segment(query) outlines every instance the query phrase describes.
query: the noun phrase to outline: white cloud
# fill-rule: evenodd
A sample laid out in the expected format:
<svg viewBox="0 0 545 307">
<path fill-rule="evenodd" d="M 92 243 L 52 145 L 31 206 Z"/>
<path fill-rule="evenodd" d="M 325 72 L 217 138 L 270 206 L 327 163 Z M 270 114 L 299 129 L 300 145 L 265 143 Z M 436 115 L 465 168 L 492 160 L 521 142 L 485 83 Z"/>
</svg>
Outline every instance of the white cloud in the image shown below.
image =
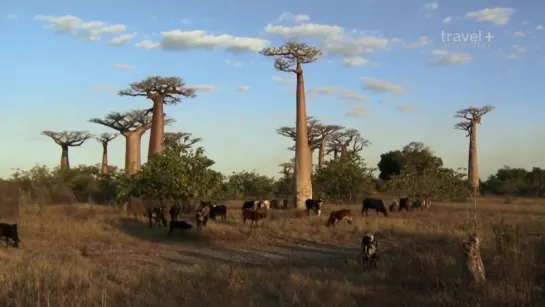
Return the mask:
<svg viewBox="0 0 545 307">
<path fill-rule="evenodd" d="M 95 21 L 85 22 L 81 19 L 73 15 L 55 16 L 37 15 L 33 19 L 44 22 L 47 28 L 53 28 L 57 34 L 65 34 L 69 33 L 73 35 L 89 41 L 95 41 L 100 40 L 102 35 L 107 34 L 115 34 L 126 31 L 127 27 L 123 24 L 109 24 L 102 21 Z"/>
<path fill-rule="evenodd" d="M 447 16 L 449 17 L 444 18 L 442 22 L 444 23 L 442 24 L 448 24 L 452 21 L 452 17 L 451 16 Z"/>
<path fill-rule="evenodd" d="M 406 47 L 409 48 L 417 48 L 425 46 L 429 44 L 430 43 L 429 38 L 430 37 L 425 36 L 421 36 L 418 41 L 406 44 Z"/>
<path fill-rule="evenodd" d="M 514 36 L 519 37 L 524 37 L 525 35 L 526 34 L 522 31 L 515 31 L 514 34 Z"/>
<path fill-rule="evenodd" d="M 362 83 L 362 88 L 371 92 L 378 93 L 391 93 L 401 95 L 406 95 L 407 93 L 401 85 L 396 85 L 389 81 L 375 78 L 365 77 L 360 77 L 359 79 Z"/>
<path fill-rule="evenodd" d="M 439 50 L 435 50 L 435 55 L 432 51 L 433 56 L 434 55 L 440 56 L 436 59 L 434 60 L 429 64 L 432 66 L 442 66 L 459 64 L 463 64 L 469 62 L 472 58 L 470 54 L 461 52 L 446 53 L 442 51 L 440 52 L 436 52 Z"/>
<path fill-rule="evenodd" d="M 8 14 L 7 17 L 9 20 L 16 20 L 20 17 L 16 14 Z"/>
<path fill-rule="evenodd" d="M 339 98 L 343 100 L 362 101 L 368 100 L 366 96 L 358 92 L 348 89 L 343 88 L 336 86 L 322 86 L 320 87 L 316 87 L 306 91 L 306 94 L 309 99 L 319 96 L 331 96 L 335 95 Z"/>
<path fill-rule="evenodd" d="M 537 25 L 535 29 L 538 30 L 544 31 L 545 29 L 545 27 L 543 25 L 539 24 L 540 25 Z"/>
<path fill-rule="evenodd" d="M 227 65 L 235 67 L 242 67 L 243 65 L 243 63 L 230 60 L 224 60 L 224 63 Z"/>
<path fill-rule="evenodd" d="M 351 106 L 345 115 L 347 117 L 362 117 L 368 114 L 367 109 L 365 106 L 358 105 L 354 105 L 352 106 Z"/>
<path fill-rule="evenodd" d="M 134 67 L 130 65 L 126 64 L 113 64 L 113 67 L 117 69 L 128 70 L 134 69 Z"/>
<path fill-rule="evenodd" d="M 408 104 L 406 105 L 399 105 L 394 108 L 399 111 L 405 113 L 416 109 L 416 106 Z"/>
<path fill-rule="evenodd" d="M 299 25 L 292 27 L 283 26 L 268 24 L 265 28 L 265 32 L 269 34 L 274 36 L 307 38 L 311 37 L 318 38 L 326 38 L 332 36 L 341 36 L 344 34 L 344 30 L 342 27 L 334 25 L 317 24 L 313 23 L 306 23 L 308 24 Z"/>
<path fill-rule="evenodd" d="M 136 32 L 132 33 L 123 34 L 114 38 L 110 40 L 109 40 L 107 44 L 113 46 L 122 46 L 126 44 L 129 41 L 134 38 L 137 34 Z"/>
<path fill-rule="evenodd" d="M 161 45 L 157 42 L 155 42 L 151 40 L 144 40 L 135 44 L 134 46 L 138 48 L 147 49 L 152 49 L 157 48 Z"/>
<path fill-rule="evenodd" d="M 310 17 L 311 16 L 307 15 L 299 14 L 301 15 L 297 15 L 293 17 L 294 22 L 299 24 L 302 23 L 310 22 Z"/>
<path fill-rule="evenodd" d="M 342 89 L 340 98 L 344 100 L 362 101 L 366 101 L 368 99 L 367 96 L 366 96 L 355 91 L 350 90 L 346 89 Z"/>
<path fill-rule="evenodd" d="M 276 22 L 282 22 L 286 20 L 291 19 L 293 16 L 294 15 L 289 12 L 283 12 L 276 20 Z"/>
<path fill-rule="evenodd" d="M 187 25 L 191 24 L 191 20 L 189 19 L 181 19 L 180 21 L 182 24 Z"/>
<path fill-rule="evenodd" d="M 427 3 L 421 6 L 420 10 L 425 11 L 434 11 L 438 9 L 439 7 L 438 3 L 432 2 L 428 3 Z"/>
<path fill-rule="evenodd" d="M 240 85 L 239 87 L 238 85 L 237 91 L 240 92 L 244 92 L 250 89 L 250 86 L 246 85 Z"/>
<path fill-rule="evenodd" d="M 236 53 L 245 52 L 257 52 L 268 46 L 270 42 L 261 38 L 243 37 L 239 37 L 226 34 L 216 35 L 210 34 L 205 31 L 199 30 L 188 31 L 176 30 L 165 32 L 161 32 L 161 39 L 158 46 L 165 50 L 179 51 L 195 49 L 201 49 L 212 50 L 218 48 L 224 48 L 228 51 Z"/>
<path fill-rule="evenodd" d="M 515 10 L 511 8 L 499 7 L 494 8 L 486 8 L 481 10 L 469 12 L 465 16 L 466 18 L 473 19 L 479 22 L 490 22 L 497 25 L 504 25 L 508 23 L 512 16 L 515 12 Z"/>
<path fill-rule="evenodd" d="M 113 85 L 109 84 L 94 84 L 89 87 L 89 91 L 92 92 L 105 92 L 109 93 L 116 94 L 117 92 L 116 88 Z"/>
<path fill-rule="evenodd" d="M 516 44 L 512 46 L 512 48 L 511 53 L 506 56 L 510 59 L 517 59 L 521 57 L 526 52 L 526 48 L 523 47 L 517 44 Z"/>
<path fill-rule="evenodd" d="M 431 52 L 432 55 L 447 55 L 448 53 L 449 52 L 443 49 L 433 49 Z"/>
<path fill-rule="evenodd" d="M 187 87 L 195 89 L 197 92 L 208 93 L 209 93 L 216 89 L 219 86 L 215 84 L 201 84 L 199 85 L 192 85 Z"/>
<path fill-rule="evenodd" d="M 356 67 L 364 65 L 366 65 L 370 62 L 368 60 L 362 57 L 356 56 L 358 57 L 354 57 L 344 58 L 343 61 L 343 65 L 346 67 Z"/>
<path fill-rule="evenodd" d="M 296 78 L 295 77 L 294 75 L 290 75 L 290 77 L 286 77 L 272 76 L 272 80 L 275 82 L 280 83 L 287 83 L 294 82 Z"/>
</svg>

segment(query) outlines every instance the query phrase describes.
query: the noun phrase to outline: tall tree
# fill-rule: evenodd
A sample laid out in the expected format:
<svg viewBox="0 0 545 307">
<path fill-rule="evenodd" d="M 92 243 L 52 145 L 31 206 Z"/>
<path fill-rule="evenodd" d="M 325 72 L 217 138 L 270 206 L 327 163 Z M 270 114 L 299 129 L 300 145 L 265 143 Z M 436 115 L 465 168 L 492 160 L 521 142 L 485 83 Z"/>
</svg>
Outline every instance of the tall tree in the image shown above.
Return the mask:
<svg viewBox="0 0 545 307">
<path fill-rule="evenodd" d="M 160 153 L 163 149 L 164 131 L 165 122 L 163 107 L 164 104 L 176 104 L 181 102 L 183 98 L 192 98 L 196 97 L 194 88 L 187 88 L 183 79 L 179 77 L 171 77 L 151 76 L 142 81 L 131 83 L 128 89 L 119 91 L 117 95 L 126 96 L 133 96 L 131 97 L 141 96 L 151 100 L 153 104 L 152 111 L 152 117 L 148 157 L 156 153 Z"/>
<path fill-rule="evenodd" d="M 454 117 L 463 119 L 455 125 L 455 129 L 466 131 L 467 133 L 466 137 L 469 137 L 468 169 L 468 179 L 473 187 L 473 192 L 474 196 L 479 196 L 479 174 L 477 152 L 477 125 L 481 123 L 481 117 L 493 110 L 495 107 L 491 105 L 486 105 L 480 108 L 476 107 L 471 107 L 457 111 Z"/>
<path fill-rule="evenodd" d="M 291 162 L 286 162 L 279 164 L 279 168 L 280 166 L 281 168 L 280 174 L 281 174 L 285 177 L 289 177 L 292 173 L 295 168 L 295 158 L 294 158 L 289 161 Z"/>
<path fill-rule="evenodd" d="M 82 144 L 93 136 L 87 132 L 83 131 L 65 131 L 59 132 L 47 131 L 43 131 L 42 134 L 51 138 L 56 144 L 60 146 L 62 150 L 60 164 L 60 170 L 70 169 L 69 156 L 69 147 L 78 147 L 82 145 Z"/>
<path fill-rule="evenodd" d="M 125 113 L 115 112 L 108 113 L 103 119 L 95 118 L 88 120 L 91 122 L 105 126 L 115 130 L 125 137 L 126 142 L 125 163 L 125 172 L 130 175 L 134 174 L 140 170 L 141 162 L 141 139 L 144 133 L 151 128 L 152 116 L 149 110 L 133 110 Z M 165 119 L 166 124 L 174 122 L 172 119 Z"/>
<path fill-rule="evenodd" d="M 317 139 L 319 154 L 319 168 L 325 168 L 325 158 L 327 150 L 327 143 L 330 136 L 344 128 L 343 126 L 335 125 L 325 125 L 321 124 L 316 127 L 318 137 L 318 141 Z"/>
<path fill-rule="evenodd" d="M 165 134 L 165 139 L 169 138 L 175 142 L 178 146 L 176 147 L 180 149 L 180 153 L 185 152 L 191 148 L 195 144 L 203 140 L 201 139 L 203 138 L 196 137 L 192 137 L 192 133 L 180 132 L 168 132 L 166 133 Z"/>
<path fill-rule="evenodd" d="M 312 171 L 310 157 L 310 149 L 308 143 L 308 137 L 306 117 L 306 107 L 304 83 L 303 70 L 303 64 L 314 63 L 322 53 L 320 49 L 312 45 L 293 41 L 289 41 L 279 47 L 265 48 L 260 53 L 265 56 L 271 56 L 275 57 L 274 65 L 277 70 L 285 72 L 294 73 L 297 79 L 296 94 L 296 157 L 295 192 L 294 202 L 297 208 L 301 209 L 305 209 L 305 200 L 312 197 L 312 186 L 311 175 Z"/>
<path fill-rule="evenodd" d="M 106 174 L 109 172 L 108 157 L 108 144 L 113 140 L 118 137 L 118 134 L 110 133 L 103 133 L 98 137 L 95 139 L 101 143 L 103 148 L 102 161 L 101 170 L 102 174 Z"/>
<path fill-rule="evenodd" d="M 314 151 L 319 148 L 318 138 L 319 136 L 319 131 L 318 129 L 321 124 L 320 121 L 311 116 L 307 116 L 307 128 L 308 144 L 310 151 L 310 157 L 309 161 L 311 170 L 312 170 L 313 162 Z M 291 138 L 295 143 L 297 135 L 295 127 L 287 127 L 285 126 L 277 129 L 277 133 L 283 136 Z M 287 149 L 296 151 L 295 145 Z"/>
<path fill-rule="evenodd" d="M 338 131 L 332 134 L 328 140 L 327 145 L 328 148 L 327 153 L 333 153 L 335 159 L 339 157 L 339 153 L 341 158 L 346 158 L 350 155 L 361 152 L 363 148 L 368 146 L 372 143 L 368 140 L 363 138 L 360 132 L 355 129 L 348 129 L 344 131 Z"/>
</svg>

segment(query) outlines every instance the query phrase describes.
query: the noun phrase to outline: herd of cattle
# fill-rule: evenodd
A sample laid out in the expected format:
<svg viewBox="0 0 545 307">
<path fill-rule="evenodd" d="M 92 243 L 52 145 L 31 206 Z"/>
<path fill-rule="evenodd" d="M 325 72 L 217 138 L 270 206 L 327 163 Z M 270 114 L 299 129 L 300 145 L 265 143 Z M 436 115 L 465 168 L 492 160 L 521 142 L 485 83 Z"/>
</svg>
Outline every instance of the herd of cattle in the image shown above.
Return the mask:
<svg viewBox="0 0 545 307">
<path fill-rule="evenodd" d="M 288 200 L 250 200 L 244 201 L 241 208 L 243 222 L 250 220 L 250 227 L 257 225 L 258 221 L 265 219 L 270 209 L 287 209 Z M 368 215 L 368 210 L 375 210 L 377 214 L 381 213 L 388 218 L 388 211 L 409 211 L 415 208 L 422 208 L 424 207 L 421 201 L 417 200 L 412 201 L 408 198 L 400 198 L 399 202 L 393 201 L 387 209 L 383 200 L 378 198 L 365 198 L 362 203 L 361 216 L 364 214 Z M 200 230 L 207 225 L 209 219 L 214 220 L 219 216 L 224 221 L 227 217 L 227 205 L 214 204 L 210 201 L 201 201 L 195 213 L 195 222 L 198 229 Z M 181 210 L 179 206 L 173 204 L 168 211 L 171 217 L 168 235 L 172 235 L 172 233 L 175 229 L 186 230 L 191 230 L 194 226 L 186 221 L 178 221 L 178 216 Z M 147 213 L 150 229 L 154 224 L 167 227 L 166 209 L 161 207 L 152 207 L 147 210 Z M 353 215 L 350 209 L 339 209 L 331 212 L 329 217 L 326 222 L 326 226 L 333 226 L 342 220 L 346 220 L 350 225 L 352 222 Z M 307 216 L 311 211 L 320 217 L 324 201 L 320 199 L 307 199 L 305 202 Z"/>
</svg>

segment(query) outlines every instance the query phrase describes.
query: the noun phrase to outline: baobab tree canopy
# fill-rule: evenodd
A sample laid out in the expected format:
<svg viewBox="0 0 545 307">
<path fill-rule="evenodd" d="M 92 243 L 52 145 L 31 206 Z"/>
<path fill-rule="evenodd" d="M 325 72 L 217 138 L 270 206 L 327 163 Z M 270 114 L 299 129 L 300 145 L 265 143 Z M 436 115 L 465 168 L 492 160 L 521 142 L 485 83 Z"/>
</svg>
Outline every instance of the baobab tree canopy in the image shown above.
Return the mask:
<svg viewBox="0 0 545 307">
<path fill-rule="evenodd" d="M 292 41 L 288 41 L 283 45 L 279 47 L 272 47 L 263 49 L 260 53 L 265 56 L 274 56 L 275 60 L 274 65 L 276 69 L 285 72 L 300 73 L 299 69 L 301 64 L 305 64 L 315 62 L 322 53 L 320 49 L 310 44 Z"/>
<path fill-rule="evenodd" d="M 83 131 L 65 131 L 59 132 L 47 131 L 43 131 L 42 134 L 49 137 L 54 140 L 55 143 L 61 146 L 68 146 L 75 147 L 80 146 L 86 141 L 93 136 L 87 132 Z"/>
<path fill-rule="evenodd" d="M 320 125 L 320 121 L 311 116 L 307 116 L 307 131 L 308 143 L 311 150 L 316 149 L 319 144 L 317 140 L 320 135 L 320 131 L 319 129 Z M 283 136 L 288 137 L 296 141 L 296 127 L 290 127 L 284 126 L 277 129 L 277 133 Z M 295 150 L 295 146 L 288 149 Z"/>
<path fill-rule="evenodd" d="M 150 110 L 133 110 L 124 113 L 116 112 L 112 112 L 107 114 L 104 119 L 94 118 L 89 120 L 90 122 L 103 125 L 110 128 L 120 132 L 130 132 L 135 130 L 143 126 L 151 125 L 152 117 Z"/>
<path fill-rule="evenodd" d="M 153 100 L 158 98 L 162 99 L 162 102 L 166 104 L 175 104 L 180 103 L 183 97 L 188 98 L 192 98 L 196 97 L 195 93 L 195 89 L 186 87 L 186 85 L 183 79 L 179 77 L 171 77 L 151 76 L 142 81 L 129 84 L 129 88 L 119 91 L 117 95 L 134 97 L 141 96 Z"/>
<path fill-rule="evenodd" d="M 455 113 L 454 117 L 463 119 L 463 120 L 455 124 L 454 128 L 460 130 L 466 131 L 468 132 L 467 136 L 469 137 L 471 132 L 472 127 L 476 124 L 480 124 L 482 116 L 493 110 L 495 107 L 491 105 L 486 105 L 482 107 L 470 107 L 460 110 Z"/>
<path fill-rule="evenodd" d="M 102 134 L 97 137 L 96 136 L 97 141 L 101 142 L 103 144 L 108 143 L 118 137 L 120 135 L 113 133 L 102 133 Z"/>
</svg>

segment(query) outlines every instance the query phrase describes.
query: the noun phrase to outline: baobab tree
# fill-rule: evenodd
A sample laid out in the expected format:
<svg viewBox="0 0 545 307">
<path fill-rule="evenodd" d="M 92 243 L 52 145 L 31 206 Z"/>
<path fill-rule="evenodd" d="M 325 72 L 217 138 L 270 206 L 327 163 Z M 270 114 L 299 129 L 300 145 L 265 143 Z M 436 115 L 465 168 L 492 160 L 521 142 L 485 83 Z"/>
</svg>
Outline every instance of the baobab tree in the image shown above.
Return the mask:
<svg viewBox="0 0 545 307">
<path fill-rule="evenodd" d="M 69 156 L 69 147 L 78 147 L 82 145 L 82 144 L 93 136 L 87 132 L 83 131 L 65 131 L 59 132 L 47 131 L 43 131 L 42 134 L 51 138 L 56 144 L 60 146 L 62 150 L 60 164 L 60 170 L 70 169 Z"/>
<path fill-rule="evenodd" d="M 319 168 L 325 167 L 325 158 L 327 150 L 327 143 L 330 136 L 339 131 L 344 129 L 344 126 L 334 125 L 327 125 L 319 124 L 316 128 L 318 137 L 317 140 L 317 144 L 319 151 Z"/>
<path fill-rule="evenodd" d="M 319 148 L 319 141 L 318 143 L 319 132 L 318 128 L 320 124 L 321 125 L 320 121 L 311 116 L 307 116 L 307 137 L 310 154 L 310 160 L 309 158 L 310 168 L 312 172 L 314 151 Z M 297 138 L 296 127 L 290 127 L 284 126 L 277 129 L 277 133 L 283 136 L 291 138 L 295 143 Z M 296 145 L 288 148 L 290 150 L 296 151 Z"/>
<path fill-rule="evenodd" d="M 493 110 L 495 107 L 491 105 L 486 105 L 480 108 L 476 107 L 471 107 L 457 111 L 454 117 L 463 119 L 455 125 L 455 129 L 466 131 L 467 133 L 466 137 L 469 137 L 468 168 L 468 179 L 472 186 L 474 196 L 479 196 L 479 174 L 477 152 L 477 125 L 481 123 L 481 117 Z"/>
<path fill-rule="evenodd" d="M 169 132 L 165 133 L 165 139 L 169 138 L 173 140 L 178 144 L 181 151 L 182 152 L 184 152 L 188 150 L 195 144 L 203 140 L 201 139 L 203 138 L 196 137 L 192 137 L 192 133 L 180 132 Z"/>
<path fill-rule="evenodd" d="M 265 56 L 270 56 L 275 57 L 274 65 L 277 70 L 296 74 L 297 83 L 296 88 L 296 148 L 295 193 L 294 202 L 297 208 L 301 209 L 305 209 L 305 200 L 312 197 L 312 188 L 311 175 L 312 171 L 310 159 L 310 149 L 308 145 L 308 136 L 306 118 L 306 106 L 303 70 L 302 65 L 315 62 L 322 53 L 320 49 L 312 45 L 293 41 L 289 41 L 279 47 L 264 48 L 260 53 Z"/>
<path fill-rule="evenodd" d="M 279 167 L 281 167 L 280 175 L 281 174 L 286 178 L 290 176 L 295 168 L 295 158 L 293 158 L 289 161 L 291 162 L 286 162 L 279 164 Z"/>
<path fill-rule="evenodd" d="M 103 119 L 95 118 L 88 120 L 91 122 L 105 126 L 115 130 L 125 137 L 126 142 L 125 163 L 125 173 L 131 175 L 136 173 L 140 169 L 141 163 L 141 139 L 144 133 L 151 128 L 152 118 L 152 113 L 148 110 L 133 110 L 125 113 L 115 112 L 108 113 Z M 171 119 L 165 119 L 165 124 L 175 122 Z"/>
<path fill-rule="evenodd" d="M 357 153 L 362 151 L 364 147 L 371 145 L 371 142 L 368 140 L 363 138 L 358 130 L 354 129 L 348 129 L 344 131 L 338 131 L 330 135 L 330 137 L 327 142 L 327 154 L 332 153 L 334 154 L 334 159 L 336 159 L 340 156 L 342 158 L 347 158 L 351 154 Z"/>
<path fill-rule="evenodd" d="M 183 79 L 179 77 L 171 77 L 151 76 L 142 81 L 131 83 L 128 89 L 118 91 L 118 95 L 136 97 L 141 96 L 151 100 L 153 104 L 152 111 L 152 116 L 149 147 L 148 154 L 148 158 L 153 154 L 162 152 L 163 148 L 164 132 L 165 121 L 163 107 L 164 104 L 176 104 L 181 102 L 183 98 L 192 98 L 196 97 L 194 88 L 187 88 Z"/>
<path fill-rule="evenodd" d="M 118 134 L 110 133 L 103 133 L 98 137 L 96 137 L 96 140 L 100 142 L 102 145 L 103 150 L 101 170 L 102 174 L 108 174 L 109 170 L 108 159 L 108 144 L 113 140 L 118 137 Z"/>
</svg>

